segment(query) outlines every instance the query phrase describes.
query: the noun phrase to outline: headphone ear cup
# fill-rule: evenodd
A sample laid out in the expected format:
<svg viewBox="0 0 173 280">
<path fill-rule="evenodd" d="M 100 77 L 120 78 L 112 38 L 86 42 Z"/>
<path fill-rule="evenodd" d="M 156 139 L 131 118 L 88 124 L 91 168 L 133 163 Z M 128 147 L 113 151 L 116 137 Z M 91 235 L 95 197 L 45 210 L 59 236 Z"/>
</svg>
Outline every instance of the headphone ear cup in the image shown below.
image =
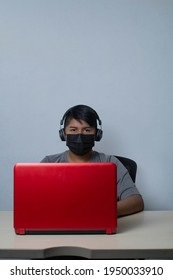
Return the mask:
<svg viewBox="0 0 173 280">
<path fill-rule="evenodd" d="M 103 133 L 104 132 L 100 129 L 97 129 L 96 138 L 95 136 L 95 141 L 100 141 L 102 137 Z"/>
<path fill-rule="evenodd" d="M 65 141 L 64 128 L 63 128 L 59 130 L 59 136 L 62 141 Z"/>
</svg>

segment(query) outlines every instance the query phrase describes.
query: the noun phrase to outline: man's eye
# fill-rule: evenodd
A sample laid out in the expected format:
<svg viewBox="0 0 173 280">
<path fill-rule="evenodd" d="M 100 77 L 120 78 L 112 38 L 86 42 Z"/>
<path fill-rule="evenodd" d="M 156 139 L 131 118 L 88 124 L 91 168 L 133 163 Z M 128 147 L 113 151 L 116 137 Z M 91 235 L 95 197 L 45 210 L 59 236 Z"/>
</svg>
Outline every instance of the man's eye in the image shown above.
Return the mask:
<svg viewBox="0 0 173 280">
<path fill-rule="evenodd" d="M 88 132 L 92 131 L 89 129 L 85 129 L 84 132 L 88 133 Z"/>
</svg>

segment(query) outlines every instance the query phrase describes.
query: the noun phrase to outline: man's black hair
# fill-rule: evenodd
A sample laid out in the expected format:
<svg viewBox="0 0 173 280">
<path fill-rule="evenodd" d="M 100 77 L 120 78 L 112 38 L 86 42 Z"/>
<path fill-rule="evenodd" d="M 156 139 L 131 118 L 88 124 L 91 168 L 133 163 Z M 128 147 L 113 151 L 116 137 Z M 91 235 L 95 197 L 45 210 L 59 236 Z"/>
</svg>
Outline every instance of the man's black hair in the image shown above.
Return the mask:
<svg viewBox="0 0 173 280">
<path fill-rule="evenodd" d="M 97 128 L 97 122 L 98 116 L 95 110 L 90 107 L 86 105 L 76 105 L 68 110 L 66 115 L 65 116 L 64 127 L 66 127 L 73 118 L 80 122 L 83 121 L 87 122 L 90 126 L 95 128 L 96 130 Z"/>
</svg>

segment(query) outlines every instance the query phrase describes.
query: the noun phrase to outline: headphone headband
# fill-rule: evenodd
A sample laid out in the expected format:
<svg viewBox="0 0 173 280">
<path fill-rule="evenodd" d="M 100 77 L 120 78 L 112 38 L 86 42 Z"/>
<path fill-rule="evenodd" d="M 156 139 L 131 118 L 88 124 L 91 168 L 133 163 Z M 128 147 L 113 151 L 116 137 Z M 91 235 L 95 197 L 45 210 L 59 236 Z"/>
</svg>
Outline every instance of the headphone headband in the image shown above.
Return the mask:
<svg viewBox="0 0 173 280">
<path fill-rule="evenodd" d="M 91 109 L 92 113 L 94 113 L 95 116 L 97 121 L 98 121 L 98 123 L 101 127 L 102 123 L 102 122 L 99 117 L 96 111 L 90 107 L 85 105 L 85 107 L 87 107 L 90 111 Z M 69 108 L 64 114 L 60 122 L 61 127 L 63 125 L 67 115 L 68 115 L 68 113 L 72 111 L 74 107 L 77 107 L 76 106 Z"/>
</svg>

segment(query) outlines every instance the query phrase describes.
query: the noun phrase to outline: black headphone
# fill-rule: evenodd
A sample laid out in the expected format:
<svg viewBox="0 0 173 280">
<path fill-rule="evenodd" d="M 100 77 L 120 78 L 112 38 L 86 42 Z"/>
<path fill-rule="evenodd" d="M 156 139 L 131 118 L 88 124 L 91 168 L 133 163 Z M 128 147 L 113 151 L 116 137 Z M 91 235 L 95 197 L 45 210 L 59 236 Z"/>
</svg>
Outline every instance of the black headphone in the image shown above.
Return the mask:
<svg viewBox="0 0 173 280">
<path fill-rule="evenodd" d="M 102 128 L 102 123 L 96 111 L 91 108 L 88 105 L 87 107 L 93 112 L 96 118 L 96 120 L 97 120 L 100 127 L 101 128 L 97 129 L 95 136 L 95 141 L 100 141 L 102 137 L 103 133 Z M 62 118 L 60 122 L 60 125 L 59 136 L 62 141 L 65 141 L 65 137 L 64 128 L 61 128 L 62 125 L 63 127 L 66 118 L 68 114 L 74 107 L 72 107 L 66 111 Z"/>
</svg>

